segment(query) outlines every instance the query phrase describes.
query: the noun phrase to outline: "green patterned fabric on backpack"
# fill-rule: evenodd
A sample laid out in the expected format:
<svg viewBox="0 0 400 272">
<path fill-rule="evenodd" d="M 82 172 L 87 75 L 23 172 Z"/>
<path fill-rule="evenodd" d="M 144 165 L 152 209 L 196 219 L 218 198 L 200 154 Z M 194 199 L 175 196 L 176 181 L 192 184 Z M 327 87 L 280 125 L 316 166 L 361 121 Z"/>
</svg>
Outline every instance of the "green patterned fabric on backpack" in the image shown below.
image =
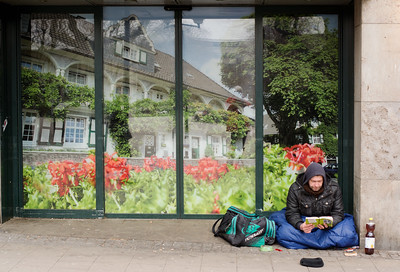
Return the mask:
<svg viewBox="0 0 400 272">
<path fill-rule="evenodd" d="M 235 246 L 248 246 L 259 247 L 266 244 L 272 245 L 275 241 L 275 222 L 266 218 L 265 216 L 259 216 L 255 214 L 244 211 L 233 206 L 230 206 L 225 215 L 217 220 L 213 225 L 212 229 L 214 236 L 223 238 L 231 244 Z M 220 220 L 222 220 L 217 230 L 214 229 Z"/>
</svg>

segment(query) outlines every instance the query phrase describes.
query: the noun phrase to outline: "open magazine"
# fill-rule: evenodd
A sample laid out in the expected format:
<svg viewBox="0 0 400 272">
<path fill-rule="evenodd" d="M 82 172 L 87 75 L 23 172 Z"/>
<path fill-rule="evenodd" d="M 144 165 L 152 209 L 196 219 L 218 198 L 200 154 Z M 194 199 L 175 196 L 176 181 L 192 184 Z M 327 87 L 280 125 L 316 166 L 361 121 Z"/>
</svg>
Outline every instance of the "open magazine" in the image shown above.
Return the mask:
<svg viewBox="0 0 400 272">
<path fill-rule="evenodd" d="M 329 227 L 333 227 L 333 217 L 331 216 L 322 216 L 320 217 L 306 217 L 306 223 L 309 224 L 313 224 L 316 228 L 320 223 L 320 225 L 324 225 L 325 222 L 328 226 Z"/>
</svg>

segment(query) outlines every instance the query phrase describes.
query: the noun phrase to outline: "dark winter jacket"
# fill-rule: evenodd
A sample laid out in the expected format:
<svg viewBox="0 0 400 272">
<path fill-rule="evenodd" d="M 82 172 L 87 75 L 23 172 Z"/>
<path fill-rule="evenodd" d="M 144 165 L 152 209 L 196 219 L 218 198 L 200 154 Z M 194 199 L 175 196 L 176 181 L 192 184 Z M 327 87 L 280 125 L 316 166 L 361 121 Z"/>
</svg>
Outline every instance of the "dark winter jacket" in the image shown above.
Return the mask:
<svg viewBox="0 0 400 272">
<path fill-rule="evenodd" d="M 344 216 L 344 211 L 342 195 L 340 188 L 337 182 L 326 176 L 325 173 L 320 170 L 324 171 L 322 167 L 314 167 L 314 169 L 309 169 L 304 173 L 298 175 L 296 181 L 290 187 L 287 198 L 286 220 L 298 230 L 303 222 L 301 216 L 333 216 L 333 226 L 343 220 Z M 324 191 L 316 197 L 305 190 L 303 186 L 311 178 L 316 175 L 322 175 L 324 178 Z"/>
</svg>

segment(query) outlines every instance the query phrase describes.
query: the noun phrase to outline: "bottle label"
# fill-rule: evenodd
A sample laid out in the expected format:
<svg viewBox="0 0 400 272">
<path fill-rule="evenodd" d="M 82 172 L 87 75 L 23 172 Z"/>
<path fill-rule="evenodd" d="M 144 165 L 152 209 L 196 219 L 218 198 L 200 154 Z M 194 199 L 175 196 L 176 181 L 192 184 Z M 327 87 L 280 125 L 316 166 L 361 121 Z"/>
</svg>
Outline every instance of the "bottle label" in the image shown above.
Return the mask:
<svg viewBox="0 0 400 272">
<path fill-rule="evenodd" d="M 375 247 L 375 238 L 365 238 L 365 248 L 374 249 Z"/>
</svg>

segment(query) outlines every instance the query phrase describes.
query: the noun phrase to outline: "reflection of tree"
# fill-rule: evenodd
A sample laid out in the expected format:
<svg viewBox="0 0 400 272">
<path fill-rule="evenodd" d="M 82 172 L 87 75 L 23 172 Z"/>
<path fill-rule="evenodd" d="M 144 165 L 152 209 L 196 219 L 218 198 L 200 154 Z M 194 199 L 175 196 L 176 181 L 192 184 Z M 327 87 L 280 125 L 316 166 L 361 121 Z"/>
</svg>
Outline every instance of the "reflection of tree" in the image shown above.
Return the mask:
<svg viewBox="0 0 400 272">
<path fill-rule="evenodd" d="M 63 77 L 48 73 L 42 73 L 26 68 L 22 68 L 21 74 L 22 96 L 22 104 L 24 109 L 29 109 L 36 110 L 41 117 L 48 117 L 64 119 L 72 107 L 78 107 L 84 105 L 88 105 L 92 110 L 94 107 L 94 89 L 87 86 L 80 86 L 69 82 Z"/>
<path fill-rule="evenodd" d="M 264 19 L 264 106 L 269 116 L 273 121 L 279 132 L 279 140 L 280 144 L 288 146 L 299 143 L 295 136 L 304 132 L 306 127 L 311 127 L 313 123 L 321 123 L 332 127 L 337 132 L 337 103 L 338 81 L 338 36 L 336 30 L 330 30 L 326 27 L 321 29 L 322 20 L 306 17 L 274 17 Z M 301 129 L 296 131 L 298 124 L 303 125 Z"/>
<path fill-rule="evenodd" d="M 115 95 L 111 101 L 105 101 L 105 111 L 107 121 L 108 119 L 110 135 L 113 139 L 115 143 L 115 149 L 120 157 L 129 157 L 132 155 L 131 146 L 129 141 L 132 137 L 128 126 L 128 122 L 130 107 L 129 100 L 126 95 Z"/>
<path fill-rule="evenodd" d="M 269 116 L 274 123 L 279 132 L 279 144 L 286 146 L 290 146 L 299 142 L 298 138 L 302 138 L 306 141 L 310 132 L 311 124 L 322 124 L 330 128 L 314 132 L 324 132 L 324 139 L 333 139 L 337 132 L 337 103 L 338 81 L 338 35 L 337 30 L 327 29 L 327 22 L 320 17 L 281 17 L 264 18 L 264 106 Z M 254 85 L 254 45 L 246 41 L 232 43 L 223 43 L 221 47 L 222 52 L 221 63 L 221 70 L 222 82 L 229 87 L 241 86 L 243 88 L 242 95 L 252 98 L 249 86 Z M 326 147 L 327 154 L 334 154 L 333 143 Z M 303 126 L 298 128 L 299 123 Z"/>
<path fill-rule="evenodd" d="M 244 97 L 248 96 L 248 99 L 253 100 L 254 96 L 255 69 L 254 68 L 254 40 L 247 40 L 249 41 L 233 42 L 221 42 L 221 50 L 222 54 L 220 63 L 221 67 L 221 82 L 226 86 L 230 88 L 234 88 Z"/>
<path fill-rule="evenodd" d="M 315 129 L 314 128 L 310 134 L 315 135 L 323 135 L 323 143 L 318 145 L 325 153 L 328 157 L 330 157 L 334 158 L 338 156 L 338 140 L 336 136 L 337 134 L 337 127 L 333 125 L 327 126 L 329 125 L 321 124 L 316 128 Z"/>
<path fill-rule="evenodd" d="M 310 17 L 274 17 L 264 19 L 264 106 L 269 116 L 273 121 L 279 132 L 279 143 L 288 146 L 298 143 L 296 128 L 300 123 L 304 128 L 311 127 L 312 123 L 322 123 L 328 126 L 337 127 L 337 103 L 338 81 L 338 36 L 336 30 L 330 30 L 326 27 L 321 31 L 322 20 L 309 19 L 314 23 L 305 25 L 304 21 Z M 314 26 L 309 32 L 304 26 Z"/>
<path fill-rule="evenodd" d="M 231 142 L 234 143 L 240 139 L 245 138 L 253 123 L 250 118 L 246 116 L 233 111 L 223 110 L 214 110 L 208 105 L 200 103 L 192 103 L 188 106 L 190 107 L 189 113 L 193 116 L 193 120 L 198 122 L 214 124 L 218 124 L 219 123 L 224 124 L 226 131 L 231 133 Z"/>
</svg>

